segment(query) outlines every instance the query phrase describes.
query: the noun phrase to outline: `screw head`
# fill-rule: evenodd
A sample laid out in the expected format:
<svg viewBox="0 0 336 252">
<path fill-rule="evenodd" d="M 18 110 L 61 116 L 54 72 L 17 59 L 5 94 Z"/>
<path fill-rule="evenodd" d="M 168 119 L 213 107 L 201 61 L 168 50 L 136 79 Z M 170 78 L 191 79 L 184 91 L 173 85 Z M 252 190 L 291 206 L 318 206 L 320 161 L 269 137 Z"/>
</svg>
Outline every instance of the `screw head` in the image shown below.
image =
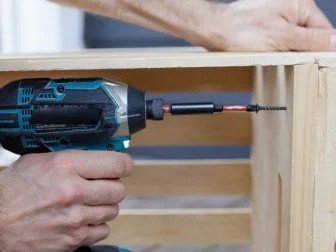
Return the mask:
<svg viewBox="0 0 336 252">
<path fill-rule="evenodd" d="M 114 147 L 112 144 L 108 144 L 106 147 L 107 150 L 112 151 L 113 151 Z"/>
<path fill-rule="evenodd" d="M 57 90 L 59 93 L 63 93 L 64 91 L 64 86 L 63 85 L 59 85 L 57 88 Z"/>
</svg>

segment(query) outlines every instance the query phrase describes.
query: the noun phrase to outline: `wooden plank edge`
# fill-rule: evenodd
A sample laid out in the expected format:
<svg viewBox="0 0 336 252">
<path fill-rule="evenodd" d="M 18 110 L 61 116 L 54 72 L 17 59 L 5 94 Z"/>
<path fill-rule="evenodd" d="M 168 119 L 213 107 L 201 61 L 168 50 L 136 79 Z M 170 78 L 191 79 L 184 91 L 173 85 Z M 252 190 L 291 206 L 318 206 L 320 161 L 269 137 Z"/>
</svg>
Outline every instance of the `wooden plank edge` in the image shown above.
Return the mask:
<svg viewBox="0 0 336 252">
<path fill-rule="evenodd" d="M 241 208 L 201 208 L 197 209 L 197 208 L 180 209 L 176 208 L 172 209 L 120 209 L 119 215 L 126 216 L 135 216 L 139 215 L 144 216 L 148 216 L 148 215 L 152 216 L 156 215 L 157 216 L 164 215 L 162 216 L 171 215 L 212 215 L 235 214 L 251 214 L 252 210 L 251 208 L 247 207 L 243 207 Z"/>
<path fill-rule="evenodd" d="M 109 223 L 111 230 L 111 235 L 106 239 L 99 243 L 104 244 L 126 245 L 137 244 L 176 244 L 216 244 L 239 243 L 247 243 L 250 239 L 250 208 L 244 209 L 190 209 L 136 210 L 121 210 L 119 217 L 115 220 Z"/>
<path fill-rule="evenodd" d="M 235 195 L 247 196 L 251 195 L 251 172 L 249 160 L 147 160 L 134 161 L 135 165 L 132 175 L 121 180 L 126 184 L 127 192 L 127 196 L 136 197 L 175 196 L 193 196 L 191 195 L 208 196 Z"/>
<path fill-rule="evenodd" d="M 86 50 L 81 53 L 55 54 L 42 54 L 36 55 L 30 54 L 14 56 L 6 56 L 0 57 L 0 71 L 25 71 L 48 70 L 77 70 L 100 69 L 125 69 L 148 68 L 170 68 L 193 67 L 223 67 L 238 66 L 236 67 L 263 65 L 263 66 L 280 65 L 292 65 L 306 63 L 315 63 L 315 55 L 307 53 L 238 53 L 216 52 L 185 52 L 181 51 L 173 53 L 172 51 L 165 52 L 163 51 L 159 52 L 154 49 L 150 52 L 132 51 L 119 53 L 108 51 L 101 51 L 94 54 L 88 54 Z"/>
<path fill-rule="evenodd" d="M 249 159 L 203 159 L 199 160 L 193 159 L 173 160 L 166 159 L 146 160 L 137 159 L 133 161 L 136 166 L 147 166 L 168 165 L 220 165 L 241 164 L 251 165 L 251 160 Z"/>
</svg>

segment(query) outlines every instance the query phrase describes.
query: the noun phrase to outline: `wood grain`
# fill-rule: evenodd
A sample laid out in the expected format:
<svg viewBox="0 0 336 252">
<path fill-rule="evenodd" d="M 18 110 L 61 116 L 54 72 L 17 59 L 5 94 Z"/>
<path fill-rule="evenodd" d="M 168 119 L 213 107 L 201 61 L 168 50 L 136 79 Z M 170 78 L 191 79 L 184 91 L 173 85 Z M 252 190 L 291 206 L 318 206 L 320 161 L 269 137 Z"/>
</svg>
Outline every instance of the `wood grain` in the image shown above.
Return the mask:
<svg viewBox="0 0 336 252">
<path fill-rule="evenodd" d="M 249 67 L 244 67 L 240 68 L 234 67 L 220 68 L 207 68 L 201 67 L 199 68 L 193 68 L 151 69 L 147 68 L 143 69 L 120 69 L 76 70 L 71 71 L 67 70 L 39 71 L 34 71 L 0 72 L 0 87 L 11 81 L 26 78 L 40 78 L 44 77 L 51 78 L 72 78 L 95 77 L 99 77 L 122 82 L 147 92 L 222 92 L 226 91 L 235 92 L 250 91 L 252 87 L 253 68 Z"/>
<path fill-rule="evenodd" d="M 304 178 L 305 197 L 309 200 L 307 206 L 310 207 L 309 212 L 305 209 L 306 222 L 311 222 L 304 232 L 305 236 L 303 241 L 312 246 L 306 247 L 314 252 L 335 251 L 336 229 L 336 203 L 334 199 L 336 188 L 336 155 L 336 115 L 335 111 L 336 103 L 336 68 L 330 68 L 328 69 L 321 69 L 320 74 L 320 79 L 318 86 L 314 86 L 314 89 L 306 99 L 310 101 L 316 106 L 309 112 L 313 115 L 307 117 L 305 124 L 311 123 L 312 131 L 308 131 L 304 137 L 312 139 L 306 145 L 302 146 L 302 150 L 307 154 L 304 159 L 305 162 L 302 166 L 299 162 L 296 168 L 303 167 L 309 172 Z M 300 139 L 296 140 L 300 143 Z M 302 88 L 297 87 L 302 91 Z M 302 138 L 301 142 L 305 141 Z M 313 233 L 313 238 L 310 237 Z"/>
<path fill-rule="evenodd" d="M 248 242 L 250 238 L 249 219 L 250 209 L 184 209 L 150 210 L 121 210 L 120 215 L 117 219 L 109 224 L 111 228 L 111 236 L 99 244 L 115 244 L 120 245 L 143 244 L 214 244 L 233 243 Z"/>
<path fill-rule="evenodd" d="M 267 69 L 263 68 L 256 80 L 259 85 L 255 93 L 260 100 L 273 102 L 282 99 L 286 99 L 289 108 L 287 117 L 281 118 L 280 114 L 261 115 L 258 120 L 254 117 L 254 152 L 252 165 L 253 203 L 252 225 L 253 243 L 253 251 L 278 251 L 283 252 L 310 251 L 315 252 L 334 251 L 335 247 L 336 227 L 336 204 L 333 198 L 336 187 L 336 176 L 335 172 L 336 160 L 335 156 L 336 144 L 336 117 L 334 111 L 336 104 L 336 68 L 321 68 L 316 64 L 310 65 L 299 65 L 281 72 L 271 68 Z M 267 82 L 267 86 L 262 84 Z"/>
<path fill-rule="evenodd" d="M 290 226 L 287 230 L 288 239 L 286 242 L 286 249 L 292 252 L 299 251 L 316 251 L 312 249 L 313 221 L 314 195 L 314 177 L 315 173 L 314 168 L 314 151 L 316 143 L 316 127 L 314 121 L 322 115 L 318 109 L 319 105 L 319 77 L 317 64 L 309 66 L 295 66 L 294 71 L 294 85 L 293 118 L 292 163 L 290 172 L 291 174 L 291 199 L 289 207 L 289 202 L 285 202 L 287 207 L 290 208 L 290 218 L 287 220 Z"/>
<path fill-rule="evenodd" d="M 148 146 L 199 145 L 208 145 L 212 146 L 217 145 L 247 145 L 251 143 L 251 129 L 250 114 L 246 113 L 233 112 L 210 115 L 176 116 L 166 115 L 164 121 L 147 121 L 147 128 L 139 132 L 134 135 L 131 144 L 133 146 Z"/>
<path fill-rule="evenodd" d="M 208 52 L 203 49 L 197 48 L 159 48 L 139 49 L 129 48 L 131 49 L 99 50 L 88 50 L 76 52 L 62 53 L 12 55 L 0 56 L 0 71 L 28 71 L 51 70 L 77 70 L 100 69 L 124 69 L 147 68 L 175 68 L 198 67 L 205 67 L 254 66 L 258 65 L 265 66 L 290 65 L 308 63 L 315 63 L 316 57 L 322 54 L 314 53 L 303 53 L 283 52 L 279 53 L 271 52 L 244 52 L 231 53 L 225 52 Z"/>
<path fill-rule="evenodd" d="M 145 161 L 135 161 L 135 167 L 131 176 L 127 178 L 123 179 L 127 189 L 127 195 L 132 196 L 164 196 L 215 195 L 250 195 L 251 188 L 249 160 L 167 160 Z"/>
<path fill-rule="evenodd" d="M 287 112 L 265 113 L 261 113 L 253 116 L 252 178 L 253 192 L 252 198 L 253 200 L 252 204 L 253 212 L 251 217 L 252 223 L 252 234 L 253 238 L 252 251 L 257 252 L 289 252 L 289 246 L 290 211 L 291 207 L 290 195 L 291 181 L 291 150 L 292 132 L 291 119 L 292 115 L 293 85 L 293 70 L 291 66 L 287 68 L 281 66 L 277 67 L 257 67 L 255 82 L 254 100 L 264 104 L 283 104 L 289 107 Z M 309 73 L 305 70 L 304 74 Z"/>
</svg>

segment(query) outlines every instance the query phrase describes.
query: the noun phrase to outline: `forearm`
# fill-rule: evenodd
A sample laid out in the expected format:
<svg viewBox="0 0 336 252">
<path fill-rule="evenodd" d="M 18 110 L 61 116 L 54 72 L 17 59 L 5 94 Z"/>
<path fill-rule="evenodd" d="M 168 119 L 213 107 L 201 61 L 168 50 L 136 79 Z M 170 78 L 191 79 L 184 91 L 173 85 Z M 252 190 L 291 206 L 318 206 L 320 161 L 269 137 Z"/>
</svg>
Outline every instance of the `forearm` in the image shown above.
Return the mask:
<svg viewBox="0 0 336 252">
<path fill-rule="evenodd" d="M 211 36 L 209 33 L 209 21 L 212 14 L 213 4 L 205 0 L 119 0 L 50 0 L 57 3 L 74 7 L 90 12 L 114 18 L 118 20 L 139 25 L 185 39 L 193 43 L 201 45 L 206 44 L 207 39 Z"/>
</svg>

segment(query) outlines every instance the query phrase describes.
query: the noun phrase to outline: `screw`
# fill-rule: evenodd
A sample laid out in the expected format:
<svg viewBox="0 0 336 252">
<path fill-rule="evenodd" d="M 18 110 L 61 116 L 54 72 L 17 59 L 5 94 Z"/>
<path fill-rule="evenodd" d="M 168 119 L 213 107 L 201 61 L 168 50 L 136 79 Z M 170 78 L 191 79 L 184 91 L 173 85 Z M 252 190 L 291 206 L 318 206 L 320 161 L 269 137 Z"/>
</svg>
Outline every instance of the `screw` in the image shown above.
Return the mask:
<svg viewBox="0 0 336 252">
<path fill-rule="evenodd" d="M 108 144 L 106 147 L 107 150 L 112 151 L 113 151 L 114 147 L 112 144 Z"/>
<path fill-rule="evenodd" d="M 258 113 L 260 110 L 271 111 L 278 111 L 282 110 L 286 111 L 287 109 L 287 107 L 283 106 L 261 106 L 258 104 L 254 105 L 248 105 L 246 111 L 250 112 L 254 112 Z"/>
<path fill-rule="evenodd" d="M 59 93 L 63 93 L 64 91 L 64 86 L 63 85 L 59 85 L 57 88 L 57 90 Z"/>
</svg>

